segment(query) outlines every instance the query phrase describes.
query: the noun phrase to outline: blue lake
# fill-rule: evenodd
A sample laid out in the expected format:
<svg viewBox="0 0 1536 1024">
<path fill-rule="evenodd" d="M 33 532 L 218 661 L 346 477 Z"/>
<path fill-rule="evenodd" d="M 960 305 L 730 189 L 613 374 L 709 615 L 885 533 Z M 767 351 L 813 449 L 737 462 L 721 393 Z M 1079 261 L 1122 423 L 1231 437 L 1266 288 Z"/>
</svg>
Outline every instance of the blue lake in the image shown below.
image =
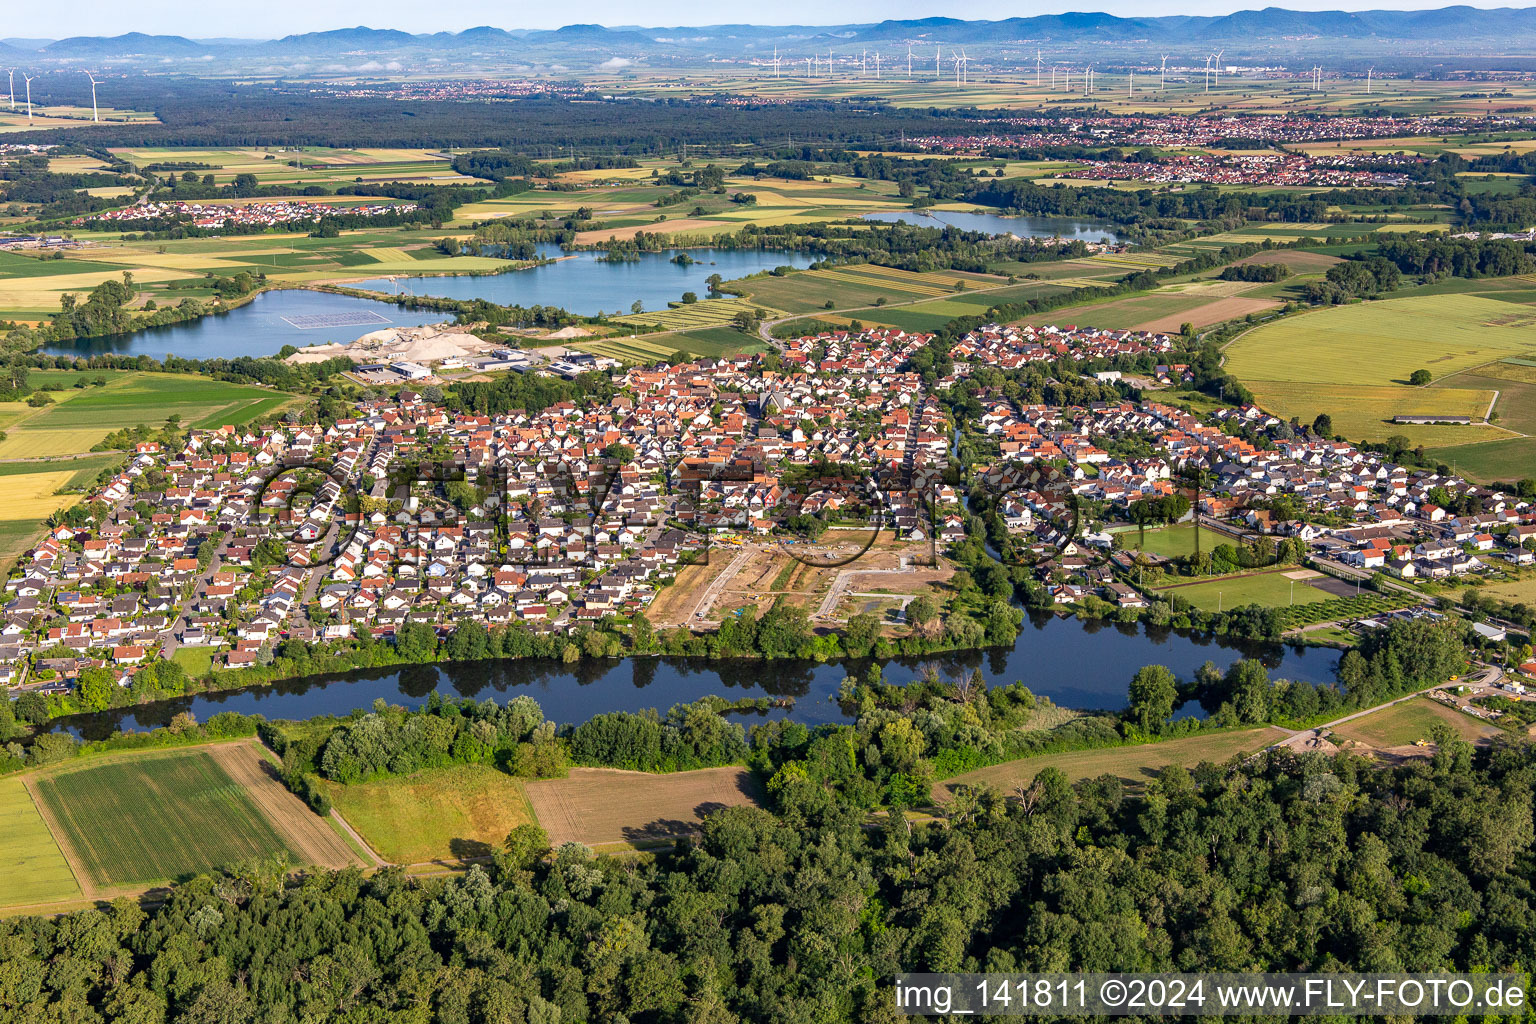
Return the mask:
<svg viewBox="0 0 1536 1024">
<path fill-rule="evenodd" d="M 194 321 L 146 329 L 129 334 L 77 340 L 43 347 L 44 354 L 83 356 L 105 353 L 149 356 L 158 359 L 166 355 L 200 359 L 274 355 L 286 344 L 302 347 L 333 342 L 346 343 L 372 331 L 394 326 L 419 326 L 452 320 L 454 314 L 427 310 L 408 310 L 389 303 L 307 290 L 281 290 L 262 293 L 243 306 Z M 353 324 L 349 326 L 302 327 L 316 316 Z"/>
<path fill-rule="evenodd" d="M 717 273 L 726 281 L 781 266 L 807 267 L 816 257 L 803 253 L 738 249 L 730 250 L 700 249 L 684 250 L 695 262 L 687 266 L 672 262 L 676 251 L 639 254 L 637 261 L 609 262 L 597 259 L 602 253 L 586 251 L 565 255 L 554 245 L 540 245 L 540 254 L 559 262 L 505 274 L 474 276 L 422 276 L 373 279 L 354 283 L 353 287 L 392 293 L 396 291 L 456 299 L 482 299 L 502 305 L 555 306 L 583 315 L 629 311 L 636 300 L 647 310 L 665 309 L 689 290 L 703 299 L 708 294 L 706 279 Z"/>
<path fill-rule="evenodd" d="M 1017 217 L 985 213 L 923 210 L 874 212 L 863 215 L 863 220 L 884 223 L 900 223 L 923 227 L 940 227 L 951 226 L 961 230 L 982 232 L 994 235 L 1014 235 L 1020 237 L 1056 237 L 1087 242 L 1112 242 L 1119 239 L 1114 225 L 1062 217 Z"/>
<path fill-rule="evenodd" d="M 518 660 L 395 668 L 283 681 L 271 686 L 204 694 L 132 708 L 57 720 L 57 725 L 86 738 L 102 738 L 116 731 L 164 726 L 179 711 L 190 711 L 201 721 L 222 710 L 263 715 L 270 719 L 299 719 L 326 714 L 343 715 L 382 699 L 392 704 L 418 706 L 434 691 L 444 696 L 507 699 L 523 693 L 535 697 L 550 720 L 577 724 L 605 711 L 668 707 L 708 695 L 795 698 L 793 707 L 767 713 L 812 724 L 845 720 L 835 698 L 844 676 L 863 667 L 855 663 L 800 663 L 729 660 L 636 658 L 584 661 L 571 666 L 551 661 Z M 1019 681 L 1062 706 L 1115 711 L 1125 706 L 1129 679 L 1145 664 L 1163 664 L 1186 680 L 1208 659 L 1224 668 L 1242 656 L 1261 658 L 1273 677 L 1320 683 L 1334 679 L 1338 651 L 1273 645 L 1244 647 L 1162 631 L 1048 616 L 1027 620 L 1014 647 L 891 661 L 884 666 L 887 681 L 909 682 L 932 664 L 949 677 L 979 669 L 993 686 Z"/>
</svg>

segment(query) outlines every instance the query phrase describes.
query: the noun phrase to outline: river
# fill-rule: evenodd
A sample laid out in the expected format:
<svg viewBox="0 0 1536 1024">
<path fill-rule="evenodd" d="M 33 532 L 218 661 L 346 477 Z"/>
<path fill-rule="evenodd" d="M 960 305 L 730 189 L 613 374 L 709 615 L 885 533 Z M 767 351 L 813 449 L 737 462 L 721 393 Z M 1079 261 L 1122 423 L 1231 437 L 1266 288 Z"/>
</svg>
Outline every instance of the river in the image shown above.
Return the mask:
<svg viewBox="0 0 1536 1024">
<path fill-rule="evenodd" d="M 1119 239 L 1115 225 L 1105 222 L 1087 221 L 1064 217 L 1037 216 L 1031 217 L 972 212 L 923 210 L 877 212 L 865 214 L 863 220 L 885 223 L 900 223 L 925 227 L 952 226 L 961 230 L 982 232 L 993 235 L 1013 235 L 1017 237 L 1056 237 L 1087 242 L 1113 242 Z"/>
<path fill-rule="evenodd" d="M 419 706 L 433 690 L 445 696 L 508 699 L 524 692 L 539 701 L 547 717 L 561 723 L 578 723 L 604 711 L 666 708 L 708 695 L 794 697 L 793 709 L 769 712 L 810 724 L 845 720 L 834 699 L 840 682 L 851 671 L 862 671 L 862 663 L 798 663 L 728 660 L 633 658 L 583 661 L 571 667 L 554 661 L 520 660 L 402 667 L 284 681 L 268 686 L 206 694 L 96 714 L 57 719 L 56 725 L 87 739 L 104 738 L 117 729 L 142 729 L 165 725 L 179 711 L 191 711 L 201 722 L 221 710 L 263 715 L 270 719 L 299 719 L 327 714 L 344 715 L 382 698 L 392 704 Z M 1139 627 L 1040 615 L 1028 618 L 1014 648 L 950 653 L 923 658 L 893 660 L 885 665 L 886 680 L 906 683 L 931 664 L 950 677 L 979 668 L 993 686 L 1019 681 L 1061 706 L 1113 711 L 1125 706 L 1128 682 L 1143 664 L 1164 664 L 1186 680 L 1207 659 L 1223 667 L 1243 656 L 1260 657 L 1273 677 L 1313 682 L 1332 681 L 1339 654 L 1331 649 L 1270 645 L 1247 647 Z"/>
</svg>

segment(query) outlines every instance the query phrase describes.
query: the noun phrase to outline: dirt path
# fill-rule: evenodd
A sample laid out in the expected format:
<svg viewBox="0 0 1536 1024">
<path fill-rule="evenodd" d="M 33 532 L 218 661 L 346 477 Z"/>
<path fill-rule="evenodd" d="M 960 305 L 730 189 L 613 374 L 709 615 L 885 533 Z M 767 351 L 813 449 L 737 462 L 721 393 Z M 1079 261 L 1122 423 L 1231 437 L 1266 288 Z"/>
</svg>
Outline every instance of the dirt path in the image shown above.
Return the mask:
<svg viewBox="0 0 1536 1024">
<path fill-rule="evenodd" d="M 264 758 L 256 740 L 207 747 L 207 751 L 232 780 L 243 788 L 258 808 L 297 853 L 304 863 L 336 868 L 356 863 L 357 857 L 341 838 L 337 835 L 295 795 L 280 783 L 274 766 Z"/>
</svg>

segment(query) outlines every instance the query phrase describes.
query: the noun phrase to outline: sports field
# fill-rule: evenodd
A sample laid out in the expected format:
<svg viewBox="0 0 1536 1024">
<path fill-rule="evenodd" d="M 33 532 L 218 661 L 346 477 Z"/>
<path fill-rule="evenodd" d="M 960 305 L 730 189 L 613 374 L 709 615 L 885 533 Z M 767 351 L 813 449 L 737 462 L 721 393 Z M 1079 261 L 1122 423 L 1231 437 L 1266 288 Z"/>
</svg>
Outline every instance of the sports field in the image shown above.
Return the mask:
<svg viewBox="0 0 1536 1024">
<path fill-rule="evenodd" d="M 1175 764 L 1187 767 L 1203 762 L 1222 763 L 1233 756 L 1255 751 L 1286 737 L 1284 730 L 1266 727 L 1182 738 L 1147 744 L 1042 755 L 978 769 L 935 784 L 932 791 L 933 799 L 941 804 L 962 787 L 987 786 L 1008 795 L 1018 786 L 1026 785 L 1041 771 L 1049 767 L 1062 770 L 1072 782 L 1109 775 L 1119 778 L 1127 785 L 1138 788 L 1163 769 Z"/>
<path fill-rule="evenodd" d="M 0 779 L 0 907 L 45 903 L 79 897 L 80 889 L 62 853 L 39 813 L 23 781 L 18 777 Z"/>
<path fill-rule="evenodd" d="M 1194 553 L 1196 542 L 1196 529 L 1193 524 L 1185 523 L 1145 531 L 1144 537 L 1138 529 L 1133 528 L 1117 534 L 1126 550 L 1144 551 L 1169 558 L 1185 557 Z M 1200 544 L 1203 550 L 1209 551 L 1217 544 L 1225 542 L 1225 538 L 1205 529 L 1200 535 Z"/>
<path fill-rule="evenodd" d="M 1304 579 L 1291 579 L 1286 572 L 1267 571 L 1253 574 L 1218 577 L 1198 583 L 1177 585 L 1158 589 L 1157 596 L 1165 598 L 1178 596 L 1202 611 L 1228 611 L 1244 605 L 1257 604 L 1269 607 L 1281 607 L 1327 600 L 1331 597 L 1324 591 L 1313 587 Z"/>
<path fill-rule="evenodd" d="M 210 747 L 127 755 L 72 764 L 38 776 L 32 783 L 65 854 L 94 887 L 144 884 L 185 878 L 255 857 L 285 856 L 294 864 L 344 865 L 354 858 L 343 842 L 265 769 L 253 743 L 239 742 Z"/>
<path fill-rule="evenodd" d="M 758 803 L 756 781 L 745 768 L 727 767 L 660 775 L 611 769 L 572 768 L 567 778 L 531 781 L 525 787 L 530 804 L 554 847 L 571 840 L 591 845 L 645 843 L 695 831 L 705 815 L 723 807 Z"/>
<path fill-rule="evenodd" d="M 488 765 L 458 765 L 419 772 L 413 775 L 347 785 L 326 785 L 337 809 L 381 857 L 395 864 L 411 864 L 485 856 L 499 848 L 515 826 L 535 821 L 520 781 Z"/>
</svg>

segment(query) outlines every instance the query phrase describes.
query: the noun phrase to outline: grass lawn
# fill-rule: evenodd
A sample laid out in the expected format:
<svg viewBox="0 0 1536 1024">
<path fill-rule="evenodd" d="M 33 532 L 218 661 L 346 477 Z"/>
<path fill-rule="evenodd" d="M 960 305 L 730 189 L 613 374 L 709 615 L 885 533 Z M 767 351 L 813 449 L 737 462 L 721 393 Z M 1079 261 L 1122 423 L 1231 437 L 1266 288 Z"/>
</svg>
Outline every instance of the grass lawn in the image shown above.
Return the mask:
<svg viewBox="0 0 1536 1024">
<path fill-rule="evenodd" d="M 1162 597 L 1180 596 L 1202 611 L 1230 610 L 1249 604 L 1277 607 L 1328 600 L 1327 592 L 1312 587 L 1304 580 L 1291 580 L 1282 572 L 1265 572 L 1256 574 L 1219 577 L 1198 583 L 1163 588 L 1156 592 Z"/>
<path fill-rule="evenodd" d="M 1352 740 L 1379 748 L 1411 745 L 1421 739 L 1430 741 L 1432 729 L 1437 725 L 1448 725 L 1459 738 L 1472 742 L 1489 739 L 1504 734 L 1503 730 L 1492 724 L 1478 720 L 1423 696 L 1388 707 L 1333 729 L 1333 740 Z"/>
<path fill-rule="evenodd" d="M 178 647 L 170 659 L 180 665 L 185 671 L 190 679 L 199 679 L 210 672 L 212 664 L 212 650 L 204 647 Z"/>
<path fill-rule="evenodd" d="M 277 855 L 298 856 L 249 797 L 208 750 L 194 749 L 90 763 L 37 777 L 35 786 L 51 817 L 56 821 L 79 863 L 97 885 L 108 886 L 186 878 L 249 858 Z"/>
<path fill-rule="evenodd" d="M 515 826 L 535 821 L 519 780 L 487 765 L 459 765 L 427 770 L 411 775 L 343 786 L 326 784 L 337 809 L 383 858 L 394 863 L 407 864 L 487 855 L 499 847 Z"/>
<path fill-rule="evenodd" d="M 1138 787 L 1170 765 L 1190 766 L 1205 761 L 1221 763 L 1233 756 L 1255 751 L 1284 738 L 1286 732 L 1269 727 L 1186 737 L 1155 743 L 1042 755 L 978 769 L 935 784 L 932 796 L 941 803 L 960 787 L 985 785 L 1006 793 L 1018 786 L 1026 784 L 1048 766 L 1062 770 L 1072 782 L 1108 774 L 1119 778 L 1128 785 Z"/>
<path fill-rule="evenodd" d="M 1144 542 L 1138 529 L 1131 529 L 1118 534 L 1126 549 L 1138 550 L 1171 558 L 1182 557 L 1192 554 L 1195 549 L 1196 533 L 1193 523 L 1187 523 L 1146 530 Z M 1218 544 L 1224 542 L 1223 538 L 1207 529 L 1200 536 L 1202 550 L 1208 551 Z"/>
<path fill-rule="evenodd" d="M 78 897 L 81 891 L 60 849 L 39 813 L 20 777 L 0 779 L 0 906 L 15 906 L 56 901 Z"/>
</svg>

